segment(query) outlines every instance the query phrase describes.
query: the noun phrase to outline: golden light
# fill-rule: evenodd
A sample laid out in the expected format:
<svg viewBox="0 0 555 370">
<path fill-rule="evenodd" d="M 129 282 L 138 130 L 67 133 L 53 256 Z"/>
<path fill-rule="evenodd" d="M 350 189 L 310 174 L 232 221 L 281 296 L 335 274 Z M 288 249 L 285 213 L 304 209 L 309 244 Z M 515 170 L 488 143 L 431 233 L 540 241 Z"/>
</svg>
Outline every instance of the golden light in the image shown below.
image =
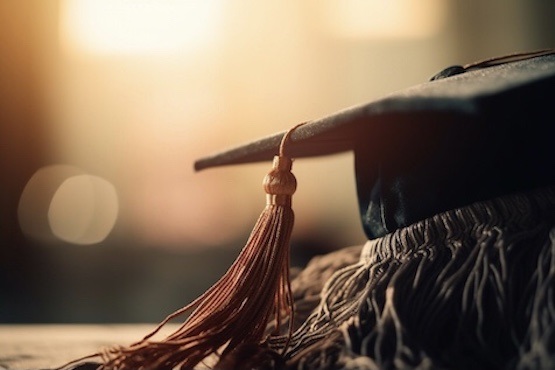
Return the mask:
<svg viewBox="0 0 555 370">
<path fill-rule="evenodd" d="M 343 107 L 371 99 L 381 91 L 389 91 L 406 83 L 401 73 L 398 78 L 377 71 L 389 70 L 393 55 L 371 59 L 359 50 L 373 50 L 377 55 L 387 49 L 381 38 L 394 38 L 412 47 L 414 39 L 441 34 L 447 7 L 445 0 L 424 0 L 414 3 L 409 0 L 327 0 L 303 2 L 259 1 L 231 2 L 216 0 L 61 0 L 58 35 L 62 51 L 55 75 L 52 123 L 59 163 L 74 163 L 84 169 L 94 168 L 110 177 L 119 190 L 119 231 L 129 233 L 146 245 L 183 248 L 215 246 L 240 237 L 259 213 L 258 197 L 245 190 L 251 184 L 258 184 L 262 175 L 248 169 L 240 176 L 222 170 L 193 175 L 191 165 L 195 158 L 258 136 L 285 129 L 291 123 L 328 114 Z M 317 195 L 307 195 L 303 201 L 301 190 L 296 203 L 310 209 L 315 219 L 321 219 L 322 208 L 333 209 L 333 205 L 322 205 Z M 71 239 L 83 225 L 74 225 L 66 238 L 52 217 L 46 227 L 58 230 L 58 238 Z M 343 191 L 341 198 L 334 194 L 338 209 L 352 199 Z M 358 215 L 352 214 L 353 222 L 341 221 L 359 232 Z M 420 53 L 431 59 L 436 57 L 424 43 Z M 351 169 L 338 162 L 336 168 L 350 177 Z M 71 210 L 60 205 L 49 211 L 58 214 Z M 319 186 L 310 182 L 318 176 L 307 176 L 306 187 Z M 363 48 L 351 39 L 363 39 Z M 222 209 L 235 211 L 232 218 Z M 85 212 L 88 204 L 83 204 L 79 212 Z M 299 217 L 299 231 L 305 222 Z M 409 68 L 425 68 L 416 63 Z"/>
<path fill-rule="evenodd" d="M 216 41 L 218 34 L 218 22 L 221 16 L 222 6 L 219 0 L 191 0 L 187 1 L 165 0 L 63 0 L 61 4 L 60 33 L 60 40 L 62 48 L 67 51 L 80 51 L 98 54 L 140 54 L 173 53 L 208 47 Z"/>
<path fill-rule="evenodd" d="M 430 37 L 438 33 L 446 18 L 447 6 L 445 0 L 422 0 L 418 1 L 406 0 L 328 0 L 321 3 L 323 27 L 336 36 L 348 38 L 401 38 L 406 39 Z"/>
</svg>

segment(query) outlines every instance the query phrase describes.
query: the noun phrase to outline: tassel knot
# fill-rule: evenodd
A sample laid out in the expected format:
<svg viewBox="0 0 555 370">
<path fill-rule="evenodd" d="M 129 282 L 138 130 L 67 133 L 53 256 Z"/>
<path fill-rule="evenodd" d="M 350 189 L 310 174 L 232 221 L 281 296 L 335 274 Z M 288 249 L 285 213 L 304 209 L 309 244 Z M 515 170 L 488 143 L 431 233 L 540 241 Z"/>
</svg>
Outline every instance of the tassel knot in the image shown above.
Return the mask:
<svg viewBox="0 0 555 370">
<path fill-rule="evenodd" d="M 267 194 L 267 205 L 273 205 L 290 206 L 292 196 L 296 190 L 297 184 L 295 176 L 291 172 L 292 164 L 292 160 L 286 157 L 280 156 L 274 156 L 273 168 L 266 176 L 263 181 L 264 190 Z"/>
</svg>

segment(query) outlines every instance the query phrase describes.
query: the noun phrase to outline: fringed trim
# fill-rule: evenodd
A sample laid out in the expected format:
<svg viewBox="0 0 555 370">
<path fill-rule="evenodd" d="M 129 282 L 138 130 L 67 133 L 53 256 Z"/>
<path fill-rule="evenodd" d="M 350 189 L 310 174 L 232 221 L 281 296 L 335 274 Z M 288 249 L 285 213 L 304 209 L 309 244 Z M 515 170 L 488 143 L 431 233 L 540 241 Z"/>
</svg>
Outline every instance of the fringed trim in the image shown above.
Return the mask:
<svg viewBox="0 0 555 370">
<path fill-rule="evenodd" d="M 467 239 L 473 235 L 481 235 L 483 230 L 503 228 L 506 233 L 515 230 L 528 230 L 548 221 L 553 221 L 555 214 L 554 208 L 555 202 L 555 188 L 548 188 L 529 193 L 519 194 L 498 198 L 488 201 L 475 203 L 469 206 L 445 212 L 398 230 L 381 238 L 368 241 L 361 254 L 361 259 L 371 264 L 385 254 L 388 258 L 399 257 L 410 251 L 421 249 L 431 241 L 444 240 L 456 241 L 462 239 Z"/>
<path fill-rule="evenodd" d="M 285 352 L 288 367 L 303 369 L 338 368 L 353 369 L 416 368 L 555 368 L 555 210 L 555 188 L 549 188 L 530 193 L 504 197 L 443 213 L 369 242 L 364 247 L 358 262 L 340 269 L 324 284 L 319 304 L 292 336 Z M 285 344 L 285 338 L 276 338 L 269 343 L 272 348 L 282 348 Z"/>
</svg>

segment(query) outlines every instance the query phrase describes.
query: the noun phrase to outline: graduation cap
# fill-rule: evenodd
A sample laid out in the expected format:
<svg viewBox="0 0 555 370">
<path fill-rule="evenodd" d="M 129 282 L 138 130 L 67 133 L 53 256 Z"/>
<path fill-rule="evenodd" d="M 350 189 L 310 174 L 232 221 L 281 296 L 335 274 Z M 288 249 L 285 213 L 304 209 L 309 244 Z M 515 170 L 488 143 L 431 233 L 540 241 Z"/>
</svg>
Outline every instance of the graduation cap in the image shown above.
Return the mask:
<svg viewBox="0 0 555 370">
<path fill-rule="evenodd" d="M 222 279 L 195 301 L 170 316 L 155 330 L 141 341 L 127 348 L 118 348 L 105 355 L 105 368 L 129 369 L 142 367 L 151 368 L 191 368 L 213 353 L 218 353 L 225 357 L 248 346 L 261 344 L 271 334 L 282 339 L 274 340 L 285 352 L 292 337 L 294 306 L 289 279 L 289 242 L 293 221 L 291 198 L 297 184 L 291 171 L 292 159 L 354 151 L 356 180 L 362 225 L 369 239 L 378 238 L 440 213 L 481 201 L 555 184 L 555 123 L 552 105 L 555 101 L 555 55 L 552 50 L 493 59 L 470 65 L 447 68 L 426 83 L 394 93 L 381 99 L 347 109 L 323 118 L 299 125 L 290 130 L 197 161 L 194 168 L 201 170 L 212 167 L 269 160 L 274 157 L 273 169 L 264 181 L 268 202 L 241 254 Z M 152 337 L 168 321 L 188 311 L 193 311 L 181 327 L 163 341 L 152 341 Z M 272 322 L 274 331 L 268 332 L 268 325 Z M 270 361 L 280 362 L 270 354 Z"/>
<path fill-rule="evenodd" d="M 289 155 L 294 158 L 318 156 L 354 150 L 356 179 L 362 225 L 369 238 L 375 238 L 443 211 L 510 193 L 555 184 L 555 109 L 555 57 L 553 50 L 535 53 L 519 54 L 463 66 L 448 67 L 426 83 L 394 93 L 381 99 L 347 109 L 323 118 L 312 121 L 295 129 L 288 144 Z M 197 161 L 194 166 L 198 170 L 218 166 L 269 160 L 276 152 L 284 133 L 280 133 Z"/>
</svg>

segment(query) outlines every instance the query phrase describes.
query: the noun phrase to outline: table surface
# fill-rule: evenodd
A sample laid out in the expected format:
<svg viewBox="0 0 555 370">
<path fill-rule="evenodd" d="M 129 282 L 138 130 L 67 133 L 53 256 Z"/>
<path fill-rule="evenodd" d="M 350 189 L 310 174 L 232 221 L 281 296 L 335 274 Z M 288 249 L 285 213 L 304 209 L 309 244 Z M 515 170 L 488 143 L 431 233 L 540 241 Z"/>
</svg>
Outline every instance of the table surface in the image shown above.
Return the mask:
<svg viewBox="0 0 555 370">
<path fill-rule="evenodd" d="M 0 325 L 0 370 L 13 369 L 21 370 L 52 369 L 60 366 L 71 360 L 95 353 L 100 349 L 110 346 L 130 344 L 139 340 L 155 328 L 157 324 L 138 324 L 126 325 L 112 324 L 110 325 Z M 176 325 L 169 325 L 163 329 L 166 334 L 176 329 Z"/>
</svg>

